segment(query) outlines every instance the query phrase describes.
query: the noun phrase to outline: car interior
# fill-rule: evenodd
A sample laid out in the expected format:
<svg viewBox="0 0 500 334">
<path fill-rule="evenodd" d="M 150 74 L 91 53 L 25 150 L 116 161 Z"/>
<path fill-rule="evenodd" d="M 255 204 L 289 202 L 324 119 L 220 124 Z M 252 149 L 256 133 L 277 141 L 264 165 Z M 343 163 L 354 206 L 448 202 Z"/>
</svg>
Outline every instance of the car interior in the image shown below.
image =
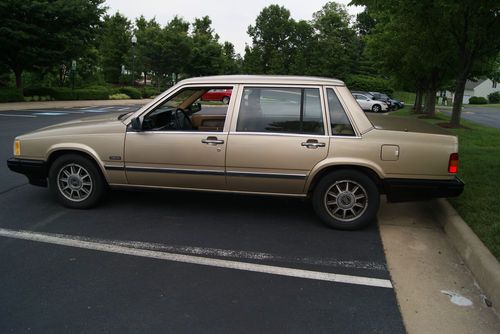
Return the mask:
<svg viewBox="0 0 500 334">
<path fill-rule="evenodd" d="M 199 131 L 222 132 L 224 127 L 226 116 L 226 108 L 207 108 L 204 110 L 200 102 L 202 95 L 212 89 L 230 89 L 233 87 L 201 87 L 199 88 L 188 88 L 182 90 L 156 108 L 143 118 L 142 125 L 143 130 L 154 131 Z"/>
</svg>

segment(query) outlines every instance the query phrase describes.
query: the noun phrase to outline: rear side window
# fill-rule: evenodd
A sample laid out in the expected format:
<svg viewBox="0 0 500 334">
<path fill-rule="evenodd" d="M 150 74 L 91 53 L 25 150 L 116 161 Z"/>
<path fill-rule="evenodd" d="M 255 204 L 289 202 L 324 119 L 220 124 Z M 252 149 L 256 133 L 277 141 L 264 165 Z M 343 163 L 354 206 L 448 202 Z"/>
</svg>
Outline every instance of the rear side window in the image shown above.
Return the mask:
<svg viewBox="0 0 500 334">
<path fill-rule="evenodd" d="M 332 132 L 332 135 L 349 136 L 354 136 L 355 134 L 354 130 L 352 126 L 346 113 L 333 89 L 327 88 L 327 94 L 328 104 L 330 116 L 330 120 Z"/>
<path fill-rule="evenodd" d="M 324 130 L 322 112 L 320 98 L 320 92 L 318 88 L 278 88 L 248 87 L 243 90 L 243 94 L 237 124 L 237 131 L 242 132 L 259 132 L 282 133 L 311 134 L 324 135 Z"/>
</svg>

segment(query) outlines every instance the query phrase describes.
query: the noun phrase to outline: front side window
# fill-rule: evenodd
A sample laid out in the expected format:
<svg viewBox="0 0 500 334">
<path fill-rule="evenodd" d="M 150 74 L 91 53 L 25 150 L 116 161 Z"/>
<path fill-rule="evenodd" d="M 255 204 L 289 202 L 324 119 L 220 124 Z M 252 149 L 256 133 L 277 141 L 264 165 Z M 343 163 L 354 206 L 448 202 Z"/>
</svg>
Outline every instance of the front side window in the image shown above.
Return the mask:
<svg viewBox="0 0 500 334">
<path fill-rule="evenodd" d="M 154 110 L 144 117 L 142 124 L 142 129 L 148 131 L 188 131 L 219 132 L 223 131 L 226 118 L 227 108 L 223 102 L 215 102 L 220 104 L 220 106 L 206 105 L 203 98 L 209 91 L 218 90 L 228 91 L 230 97 L 232 87 L 197 87 L 183 89 L 176 93 L 154 109 Z"/>
<path fill-rule="evenodd" d="M 237 124 L 237 132 L 258 132 L 281 133 L 310 134 L 324 135 L 323 117 L 320 99 L 320 92 L 318 88 L 276 88 L 254 87 L 246 87 L 243 91 Z"/>
<path fill-rule="evenodd" d="M 327 92 L 328 104 L 330 116 L 330 120 L 332 132 L 332 135 L 349 136 L 354 136 L 355 134 L 354 130 L 345 111 L 333 89 L 329 88 L 328 87 Z"/>
</svg>

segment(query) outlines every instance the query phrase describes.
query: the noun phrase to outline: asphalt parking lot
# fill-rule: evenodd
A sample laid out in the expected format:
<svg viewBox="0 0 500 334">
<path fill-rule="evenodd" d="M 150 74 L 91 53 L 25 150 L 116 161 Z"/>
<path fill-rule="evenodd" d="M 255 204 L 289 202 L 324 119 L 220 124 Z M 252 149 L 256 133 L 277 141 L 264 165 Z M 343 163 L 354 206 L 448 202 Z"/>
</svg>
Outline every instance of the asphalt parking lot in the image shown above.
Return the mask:
<svg viewBox="0 0 500 334">
<path fill-rule="evenodd" d="M 12 154 L 12 142 L 15 136 L 47 125 L 105 112 L 133 110 L 138 107 L 109 106 L 52 110 L 0 111 L 0 273 L 0 333 L 117 332 L 123 333 L 152 332 L 191 333 L 195 332 L 352 333 L 405 333 L 387 267 L 377 225 L 355 232 L 337 231 L 324 227 L 316 217 L 307 201 L 298 199 L 164 191 L 112 191 L 100 207 L 85 211 L 64 209 L 51 198 L 47 189 L 28 185 L 25 177 L 8 171 L 5 162 Z"/>
</svg>

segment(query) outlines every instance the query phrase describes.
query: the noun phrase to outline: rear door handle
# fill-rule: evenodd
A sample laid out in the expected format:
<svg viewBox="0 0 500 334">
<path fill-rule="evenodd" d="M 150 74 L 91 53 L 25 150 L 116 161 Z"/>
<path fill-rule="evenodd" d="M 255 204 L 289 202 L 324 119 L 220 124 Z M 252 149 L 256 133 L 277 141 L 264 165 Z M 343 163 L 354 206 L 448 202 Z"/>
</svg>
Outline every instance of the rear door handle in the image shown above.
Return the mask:
<svg viewBox="0 0 500 334">
<path fill-rule="evenodd" d="M 302 142 L 301 145 L 302 146 L 312 149 L 315 149 L 319 147 L 324 147 L 327 145 L 324 143 L 316 141 L 318 140 L 312 139 L 310 139 L 305 142 Z"/>
<path fill-rule="evenodd" d="M 224 144 L 224 140 L 218 139 L 218 138 L 214 136 L 210 136 L 205 139 L 202 139 L 201 142 L 205 144 L 213 145 L 217 145 Z"/>
</svg>

